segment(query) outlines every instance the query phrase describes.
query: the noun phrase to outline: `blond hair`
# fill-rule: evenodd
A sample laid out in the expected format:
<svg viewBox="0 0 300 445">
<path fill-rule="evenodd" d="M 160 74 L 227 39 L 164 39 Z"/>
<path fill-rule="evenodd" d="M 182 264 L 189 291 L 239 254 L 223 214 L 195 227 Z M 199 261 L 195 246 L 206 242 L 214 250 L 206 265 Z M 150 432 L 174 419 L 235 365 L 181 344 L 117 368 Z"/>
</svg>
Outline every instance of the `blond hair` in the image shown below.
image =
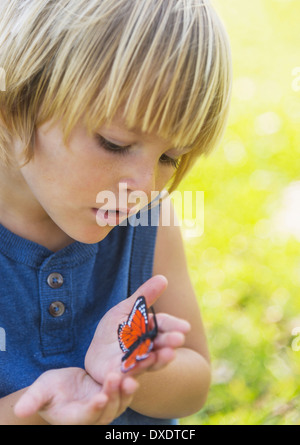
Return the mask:
<svg viewBox="0 0 300 445">
<path fill-rule="evenodd" d="M 0 21 L 0 65 L 6 72 L 6 91 L 0 93 L 0 156 L 5 163 L 10 161 L 9 149 L 12 139 L 18 136 L 24 143 L 27 160 L 32 159 L 35 129 L 49 119 L 60 119 L 63 125 L 65 142 L 81 117 L 91 134 L 105 122 L 110 121 L 121 108 L 129 128 L 137 127 L 146 132 L 154 131 L 177 147 L 191 147 L 193 151 L 182 156 L 177 170 L 173 176 L 169 191 L 175 188 L 199 156 L 210 152 L 218 143 L 224 131 L 228 115 L 231 91 L 231 60 L 229 43 L 224 27 L 208 0 L 2 0 L 3 5 Z"/>
</svg>

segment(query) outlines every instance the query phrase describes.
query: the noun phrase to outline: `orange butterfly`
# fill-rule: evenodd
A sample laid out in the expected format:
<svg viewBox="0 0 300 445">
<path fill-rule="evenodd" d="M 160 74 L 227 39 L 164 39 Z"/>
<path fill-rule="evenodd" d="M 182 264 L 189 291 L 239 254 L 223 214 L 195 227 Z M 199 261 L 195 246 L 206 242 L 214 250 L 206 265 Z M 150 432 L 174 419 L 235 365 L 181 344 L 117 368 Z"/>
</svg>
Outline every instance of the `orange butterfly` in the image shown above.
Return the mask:
<svg viewBox="0 0 300 445">
<path fill-rule="evenodd" d="M 137 362 L 147 358 L 153 346 L 153 341 L 157 334 L 157 323 L 154 311 L 152 308 L 154 323 L 154 328 L 149 331 L 148 320 L 148 313 L 145 298 L 141 296 L 137 298 L 137 299 L 132 309 L 127 321 L 119 325 L 118 332 L 118 338 L 121 349 L 125 354 L 122 358 L 121 371 L 126 372 L 136 366 Z"/>
</svg>

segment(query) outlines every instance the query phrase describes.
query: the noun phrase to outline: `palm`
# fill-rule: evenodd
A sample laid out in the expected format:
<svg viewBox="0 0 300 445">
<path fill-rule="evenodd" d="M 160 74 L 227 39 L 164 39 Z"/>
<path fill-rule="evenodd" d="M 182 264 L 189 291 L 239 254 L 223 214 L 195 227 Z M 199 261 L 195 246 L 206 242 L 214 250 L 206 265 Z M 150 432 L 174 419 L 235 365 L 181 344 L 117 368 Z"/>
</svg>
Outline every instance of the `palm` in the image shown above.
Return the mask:
<svg viewBox="0 0 300 445">
<path fill-rule="evenodd" d="M 85 370 L 78 368 L 63 368 L 48 371 L 41 375 L 27 390 L 20 398 L 15 407 L 15 414 L 19 417 L 27 417 L 39 412 L 39 415 L 50 424 L 69 425 L 92 424 L 108 424 L 125 410 L 131 402 L 133 395 L 138 387 L 137 382 L 131 378 L 121 379 L 119 375 L 112 373 L 107 375 L 103 385 L 101 385 L 94 381 L 91 376 L 87 374 Z"/>
<path fill-rule="evenodd" d="M 96 421 L 99 414 L 96 410 L 93 417 L 91 415 L 89 402 L 95 398 L 101 397 L 101 385 L 96 383 L 93 379 L 86 374 L 85 371 L 79 368 L 66 368 L 66 369 L 51 371 L 43 375 L 42 378 L 47 386 L 55 388 L 55 392 L 50 402 L 40 411 L 40 415 L 51 424 L 59 423 L 66 424 L 83 424 L 90 423 L 92 424 Z"/>
<path fill-rule="evenodd" d="M 132 307 L 132 298 L 123 301 L 106 313 L 99 324 L 95 333 L 94 339 L 86 357 L 86 367 L 90 368 L 92 366 L 93 370 L 94 370 L 93 375 L 96 381 L 102 382 L 106 374 L 111 371 L 120 372 L 121 361 L 123 353 L 120 347 L 117 333 L 119 324 L 127 320 L 128 316 Z M 91 361 L 97 363 L 97 369 L 92 365 Z"/>
</svg>

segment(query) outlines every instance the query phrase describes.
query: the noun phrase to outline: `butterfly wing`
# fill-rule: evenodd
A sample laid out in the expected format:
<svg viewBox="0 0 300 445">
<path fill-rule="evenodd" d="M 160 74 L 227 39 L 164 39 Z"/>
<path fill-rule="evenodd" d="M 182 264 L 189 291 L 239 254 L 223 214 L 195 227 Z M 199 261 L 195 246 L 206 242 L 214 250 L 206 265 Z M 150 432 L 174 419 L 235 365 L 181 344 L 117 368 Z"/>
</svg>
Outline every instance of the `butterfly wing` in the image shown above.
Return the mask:
<svg viewBox="0 0 300 445">
<path fill-rule="evenodd" d="M 137 299 L 129 316 L 127 321 L 119 325 L 118 332 L 118 337 L 121 348 L 123 352 L 128 352 L 133 345 L 135 343 L 147 332 L 148 326 L 148 317 L 146 304 L 145 300 L 146 299 L 142 296 Z"/>
<path fill-rule="evenodd" d="M 120 324 L 118 330 L 118 337 L 119 343 L 121 348 L 124 353 L 128 352 L 130 347 L 137 339 L 135 341 L 132 337 L 131 327 L 126 323 L 128 322 L 123 322 L 125 323 Z"/>
<path fill-rule="evenodd" d="M 153 342 L 150 338 L 146 338 L 145 340 L 130 351 L 124 356 L 122 362 L 121 369 L 124 373 L 128 371 L 136 366 L 137 362 L 143 360 L 148 357 L 151 350 L 153 346 Z"/>
<path fill-rule="evenodd" d="M 119 325 L 118 333 L 118 337 L 121 349 L 125 354 L 122 359 L 122 371 L 126 372 L 134 367 L 138 361 L 147 358 L 153 346 L 153 342 L 152 341 L 156 335 L 157 329 L 156 319 L 154 313 L 154 324 L 155 326 L 153 330 L 149 331 L 148 326 L 148 313 L 145 298 L 142 296 L 137 299 L 129 316 L 127 321 Z"/>
</svg>

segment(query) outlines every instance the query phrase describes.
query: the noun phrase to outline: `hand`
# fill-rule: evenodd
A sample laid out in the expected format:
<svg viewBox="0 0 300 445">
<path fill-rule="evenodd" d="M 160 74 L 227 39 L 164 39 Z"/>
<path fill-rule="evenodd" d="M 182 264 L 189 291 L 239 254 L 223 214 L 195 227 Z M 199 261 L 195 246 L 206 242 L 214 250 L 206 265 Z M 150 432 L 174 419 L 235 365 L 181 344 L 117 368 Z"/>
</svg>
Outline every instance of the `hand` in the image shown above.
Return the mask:
<svg viewBox="0 0 300 445">
<path fill-rule="evenodd" d="M 155 302 L 166 288 L 168 283 L 166 278 L 160 275 L 156 275 L 147 281 L 129 298 L 121 302 L 106 313 L 104 317 L 100 321 L 91 344 L 87 352 L 85 360 L 85 367 L 87 371 L 97 382 L 102 383 L 108 373 L 113 372 L 121 373 L 121 361 L 123 354 L 119 345 L 117 332 L 119 324 L 127 320 L 130 312 L 137 297 L 143 295 L 149 308 Z M 165 366 L 175 358 L 175 349 L 182 346 L 185 340 L 185 335 L 190 329 L 189 323 L 176 317 L 171 316 L 167 314 L 157 314 L 158 334 L 154 341 L 154 348 L 150 353 L 148 358 L 139 362 L 133 369 L 129 371 L 128 375 L 136 375 L 148 370 L 158 370 Z"/>
<path fill-rule="evenodd" d="M 106 425 L 110 423 L 124 411 L 132 401 L 133 396 L 138 388 L 138 383 L 131 377 L 123 378 L 119 375 L 115 373 L 108 374 L 104 382 L 103 386 L 97 383 L 81 368 L 62 368 L 64 369 L 51 370 L 44 373 L 36 380 L 20 398 L 15 407 L 15 415 L 22 418 L 28 417 L 37 413 L 48 423 L 56 425 Z"/>
</svg>

